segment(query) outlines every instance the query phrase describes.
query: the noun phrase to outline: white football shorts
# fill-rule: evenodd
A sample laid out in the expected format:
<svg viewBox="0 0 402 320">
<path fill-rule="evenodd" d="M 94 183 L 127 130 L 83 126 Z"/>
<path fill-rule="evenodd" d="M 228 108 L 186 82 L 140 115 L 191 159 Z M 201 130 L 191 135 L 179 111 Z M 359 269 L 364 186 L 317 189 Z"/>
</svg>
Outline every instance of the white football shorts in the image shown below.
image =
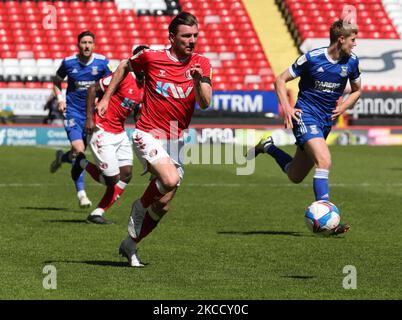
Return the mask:
<svg viewBox="0 0 402 320">
<path fill-rule="evenodd" d="M 100 170 L 101 170 L 105 176 L 113 176 L 118 175 L 120 171 L 119 168 L 123 166 L 133 166 L 133 156 L 132 145 L 125 131 L 124 132 L 117 134 L 104 131 L 102 128 L 98 128 L 90 137 L 89 144 L 97 165 Z"/>
<path fill-rule="evenodd" d="M 132 136 L 133 142 L 133 148 L 136 155 L 142 164 L 144 170 L 142 176 L 148 172 L 147 164 L 165 158 L 170 158 L 175 165 L 181 180 L 183 179 L 184 175 L 184 168 L 182 160 L 181 152 L 183 151 L 184 141 L 183 139 L 173 139 L 167 140 L 157 139 L 150 134 L 139 129 L 135 129 Z"/>
</svg>

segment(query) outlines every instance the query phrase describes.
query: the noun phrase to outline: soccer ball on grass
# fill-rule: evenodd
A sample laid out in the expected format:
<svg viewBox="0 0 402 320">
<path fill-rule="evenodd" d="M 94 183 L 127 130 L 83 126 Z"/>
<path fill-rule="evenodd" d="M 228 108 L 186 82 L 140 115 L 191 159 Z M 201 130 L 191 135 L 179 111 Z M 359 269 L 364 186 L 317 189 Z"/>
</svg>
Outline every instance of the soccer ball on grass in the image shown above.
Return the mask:
<svg viewBox="0 0 402 320">
<path fill-rule="evenodd" d="M 305 221 L 310 231 L 315 233 L 328 234 L 338 226 L 340 222 L 340 214 L 338 208 L 332 203 L 328 201 L 324 200 L 320 200 L 312 203 L 307 209 L 305 213 Z"/>
</svg>

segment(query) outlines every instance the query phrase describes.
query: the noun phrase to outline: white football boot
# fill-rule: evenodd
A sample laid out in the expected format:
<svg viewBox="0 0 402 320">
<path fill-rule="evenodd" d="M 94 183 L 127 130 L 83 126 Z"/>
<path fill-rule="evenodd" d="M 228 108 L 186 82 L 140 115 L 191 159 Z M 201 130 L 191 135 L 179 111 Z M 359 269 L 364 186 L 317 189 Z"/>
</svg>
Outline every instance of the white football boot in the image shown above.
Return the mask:
<svg viewBox="0 0 402 320">
<path fill-rule="evenodd" d="M 133 204 L 131 214 L 129 218 L 128 225 L 128 232 L 131 237 L 135 239 L 139 237 L 144 218 L 146 213 L 147 209 L 143 207 L 140 199 L 137 199 Z"/>
<path fill-rule="evenodd" d="M 138 255 L 135 241 L 129 236 L 127 236 L 121 243 L 119 249 L 119 254 L 124 257 L 128 258 L 128 262 L 131 267 L 144 267 L 144 265 L 141 261 Z"/>
<path fill-rule="evenodd" d="M 86 191 L 79 191 L 77 195 L 80 208 L 85 209 L 83 208 L 88 208 L 92 206 L 92 203 L 87 196 L 85 192 Z"/>
</svg>

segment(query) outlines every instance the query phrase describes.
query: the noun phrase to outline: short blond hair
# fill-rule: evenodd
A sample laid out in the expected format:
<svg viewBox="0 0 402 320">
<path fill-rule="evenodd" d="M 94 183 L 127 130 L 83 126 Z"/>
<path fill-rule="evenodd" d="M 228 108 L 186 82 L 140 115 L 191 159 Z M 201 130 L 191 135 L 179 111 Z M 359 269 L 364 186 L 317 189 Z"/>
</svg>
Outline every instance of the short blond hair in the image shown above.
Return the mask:
<svg viewBox="0 0 402 320">
<path fill-rule="evenodd" d="M 340 19 L 336 21 L 331 25 L 330 30 L 330 42 L 331 44 L 336 43 L 340 36 L 348 37 L 352 35 L 353 34 L 358 34 L 358 28 L 356 24 L 345 20 Z"/>
</svg>

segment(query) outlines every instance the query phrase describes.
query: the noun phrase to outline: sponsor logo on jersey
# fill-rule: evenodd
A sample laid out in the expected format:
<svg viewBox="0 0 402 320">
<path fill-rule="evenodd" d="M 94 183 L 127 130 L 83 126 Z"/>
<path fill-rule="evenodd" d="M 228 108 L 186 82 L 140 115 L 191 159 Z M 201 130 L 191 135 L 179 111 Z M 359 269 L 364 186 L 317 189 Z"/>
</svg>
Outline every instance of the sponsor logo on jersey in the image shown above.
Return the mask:
<svg viewBox="0 0 402 320">
<path fill-rule="evenodd" d="M 72 71 L 72 73 L 78 73 L 78 71 L 75 67 Z"/>
<path fill-rule="evenodd" d="M 321 67 L 317 69 L 317 72 L 324 72 L 324 71 L 323 67 Z"/>
<path fill-rule="evenodd" d="M 172 83 L 164 83 L 160 81 L 157 81 L 156 91 L 157 93 L 162 95 L 165 97 L 171 97 L 184 99 L 188 97 L 190 94 L 193 88 L 192 86 L 189 86 L 185 92 L 183 88 L 179 86 L 176 86 Z"/>
<path fill-rule="evenodd" d="M 127 109 L 130 110 L 134 109 L 136 105 L 135 101 L 132 100 L 128 98 L 124 98 L 124 99 L 121 103 L 121 105 L 122 107 Z"/>
<path fill-rule="evenodd" d="M 159 76 L 161 77 L 165 77 L 166 75 L 166 71 L 161 69 L 159 71 Z"/>
<path fill-rule="evenodd" d="M 346 77 L 348 73 L 348 66 L 341 66 L 341 70 L 340 75 L 342 77 Z"/>
<path fill-rule="evenodd" d="M 75 81 L 74 84 L 76 89 L 79 90 L 87 90 L 91 85 L 95 83 L 95 81 Z"/>
<path fill-rule="evenodd" d="M 318 90 L 323 92 L 332 93 L 342 85 L 340 83 L 336 83 L 320 81 L 316 80 L 318 81 L 315 81 L 315 90 Z"/>
</svg>

